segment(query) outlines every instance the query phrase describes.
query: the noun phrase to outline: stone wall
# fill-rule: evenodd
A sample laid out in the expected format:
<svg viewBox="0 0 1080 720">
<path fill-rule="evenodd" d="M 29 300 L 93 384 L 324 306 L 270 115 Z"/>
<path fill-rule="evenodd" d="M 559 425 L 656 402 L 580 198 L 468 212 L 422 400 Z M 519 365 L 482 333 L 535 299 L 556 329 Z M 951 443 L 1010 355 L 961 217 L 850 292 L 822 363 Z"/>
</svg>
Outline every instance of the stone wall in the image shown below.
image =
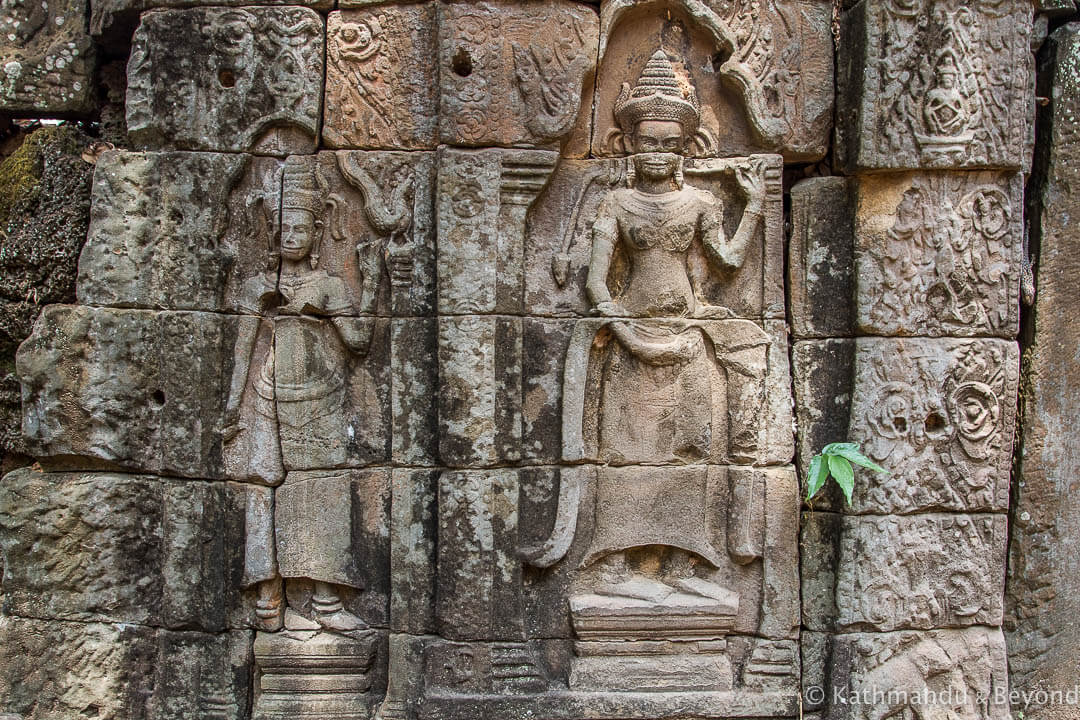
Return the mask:
<svg viewBox="0 0 1080 720">
<path fill-rule="evenodd" d="M 391 720 L 771 718 L 1003 720 L 1022 708 L 1007 691 L 1058 687 L 1074 675 L 1079 651 L 1069 625 L 1069 519 L 1070 320 L 1047 308 L 1068 302 L 1067 279 L 1068 133 L 1073 25 L 1056 28 L 1041 57 L 1038 95 L 1050 98 L 1035 137 L 1035 49 L 1076 7 L 1023 0 L 602 0 L 253 3 L 110 0 L 7 8 L 0 114 L 82 119 L 35 135 L 0 169 L 12 177 L 0 258 L 11 345 L 23 340 L 3 392 L 21 385 L 21 433 L 3 440 L 30 463 L 0 480 L 0 718 L 386 719 Z M 888 474 L 858 470 L 850 505 L 834 487 L 804 501 L 809 461 L 828 442 L 853 441 Z M 1040 295 L 1032 313 L 1028 228 L 1034 230 Z M 16 163 L 35 167 L 28 191 Z"/>
</svg>

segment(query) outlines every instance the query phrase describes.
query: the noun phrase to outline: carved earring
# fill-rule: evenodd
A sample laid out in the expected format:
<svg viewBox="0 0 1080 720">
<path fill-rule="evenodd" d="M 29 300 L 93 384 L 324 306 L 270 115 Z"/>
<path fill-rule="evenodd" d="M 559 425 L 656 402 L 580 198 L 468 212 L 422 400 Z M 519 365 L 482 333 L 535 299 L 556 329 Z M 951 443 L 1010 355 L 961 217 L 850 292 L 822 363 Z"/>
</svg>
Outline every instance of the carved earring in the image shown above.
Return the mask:
<svg viewBox="0 0 1080 720">
<path fill-rule="evenodd" d="M 636 178 L 636 171 L 633 159 L 631 157 L 625 159 L 626 166 L 626 170 L 625 174 L 626 178 L 626 184 L 628 188 L 632 188 L 635 186 Z"/>
<path fill-rule="evenodd" d="M 676 168 L 674 172 L 673 179 L 677 188 L 682 191 L 684 184 L 684 166 L 685 158 L 680 155 Z"/>
</svg>

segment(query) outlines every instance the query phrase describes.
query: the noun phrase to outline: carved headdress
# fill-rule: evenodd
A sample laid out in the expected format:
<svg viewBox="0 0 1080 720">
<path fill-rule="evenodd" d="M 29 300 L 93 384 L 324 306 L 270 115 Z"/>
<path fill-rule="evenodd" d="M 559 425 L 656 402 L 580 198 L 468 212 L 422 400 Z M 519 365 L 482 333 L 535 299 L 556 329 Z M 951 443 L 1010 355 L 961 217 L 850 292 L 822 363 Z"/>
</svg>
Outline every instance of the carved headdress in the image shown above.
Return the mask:
<svg viewBox="0 0 1080 720">
<path fill-rule="evenodd" d="M 629 135 L 640 121 L 647 120 L 676 121 L 681 124 L 688 137 L 694 135 L 700 122 L 700 106 L 693 87 L 687 85 L 684 89 L 680 84 L 671 61 L 664 50 L 659 49 L 652 56 L 643 70 L 636 85 L 631 90 L 630 83 L 624 83 L 614 106 L 615 117 L 623 133 Z"/>
<path fill-rule="evenodd" d="M 305 157 L 287 157 L 283 172 L 282 210 L 294 209 L 305 210 L 311 213 L 315 218 L 319 218 L 325 206 L 325 192 L 317 178 L 315 163 L 305 162 Z"/>
</svg>

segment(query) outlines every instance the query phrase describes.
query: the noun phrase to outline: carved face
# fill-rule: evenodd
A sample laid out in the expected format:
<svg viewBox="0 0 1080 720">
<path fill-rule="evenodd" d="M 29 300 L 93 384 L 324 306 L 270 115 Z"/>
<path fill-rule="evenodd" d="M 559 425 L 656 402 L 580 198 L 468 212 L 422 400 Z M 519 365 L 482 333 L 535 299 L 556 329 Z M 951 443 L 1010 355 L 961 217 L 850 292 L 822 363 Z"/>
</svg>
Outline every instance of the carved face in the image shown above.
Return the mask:
<svg viewBox="0 0 1080 720">
<path fill-rule="evenodd" d="M 300 209 L 284 209 L 281 225 L 281 244 L 282 256 L 286 259 L 292 261 L 299 261 L 308 256 L 312 249 L 317 235 L 317 223 L 313 215 L 309 211 Z"/>
<path fill-rule="evenodd" d="M 636 171 L 640 177 L 654 181 L 667 179 L 673 176 L 678 166 L 680 154 L 684 152 L 686 145 L 686 138 L 682 125 L 674 121 L 642 120 L 637 126 L 629 142 L 629 151 L 635 155 L 634 161 Z"/>
</svg>

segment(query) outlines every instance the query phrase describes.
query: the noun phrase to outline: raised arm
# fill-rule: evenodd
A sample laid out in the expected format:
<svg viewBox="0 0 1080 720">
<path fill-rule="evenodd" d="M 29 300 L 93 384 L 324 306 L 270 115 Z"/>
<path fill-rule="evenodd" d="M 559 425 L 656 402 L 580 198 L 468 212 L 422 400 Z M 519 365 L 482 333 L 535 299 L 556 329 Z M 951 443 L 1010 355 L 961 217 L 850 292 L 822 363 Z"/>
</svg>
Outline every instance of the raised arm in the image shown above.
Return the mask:
<svg viewBox="0 0 1080 720">
<path fill-rule="evenodd" d="M 738 166 L 735 171 L 737 181 L 747 197 L 747 203 L 734 237 L 730 241 L 726 238 L 723 228 L 722 217 L 719 202 L 714 209 L 708 209 L 702 220 L 702 237 L 706 255 L 711 262 L 723 269 L 733 270 L 743 266 L 750 240 L 754 237 L 763 214 L 764 188 L 763 178 L 752 167 Z"/>
<path fill-rule="evenodd" d="M 614 315 L 618 313 L 607 284 L 607 279 L 618 236 L 618 227 L 610 196 L 601 203 L 597 211 L 598 215 L 592 230 L 592 249 L 586 285 L 587 296 L 596 310 L 605 315 Z"/>
</svg>

